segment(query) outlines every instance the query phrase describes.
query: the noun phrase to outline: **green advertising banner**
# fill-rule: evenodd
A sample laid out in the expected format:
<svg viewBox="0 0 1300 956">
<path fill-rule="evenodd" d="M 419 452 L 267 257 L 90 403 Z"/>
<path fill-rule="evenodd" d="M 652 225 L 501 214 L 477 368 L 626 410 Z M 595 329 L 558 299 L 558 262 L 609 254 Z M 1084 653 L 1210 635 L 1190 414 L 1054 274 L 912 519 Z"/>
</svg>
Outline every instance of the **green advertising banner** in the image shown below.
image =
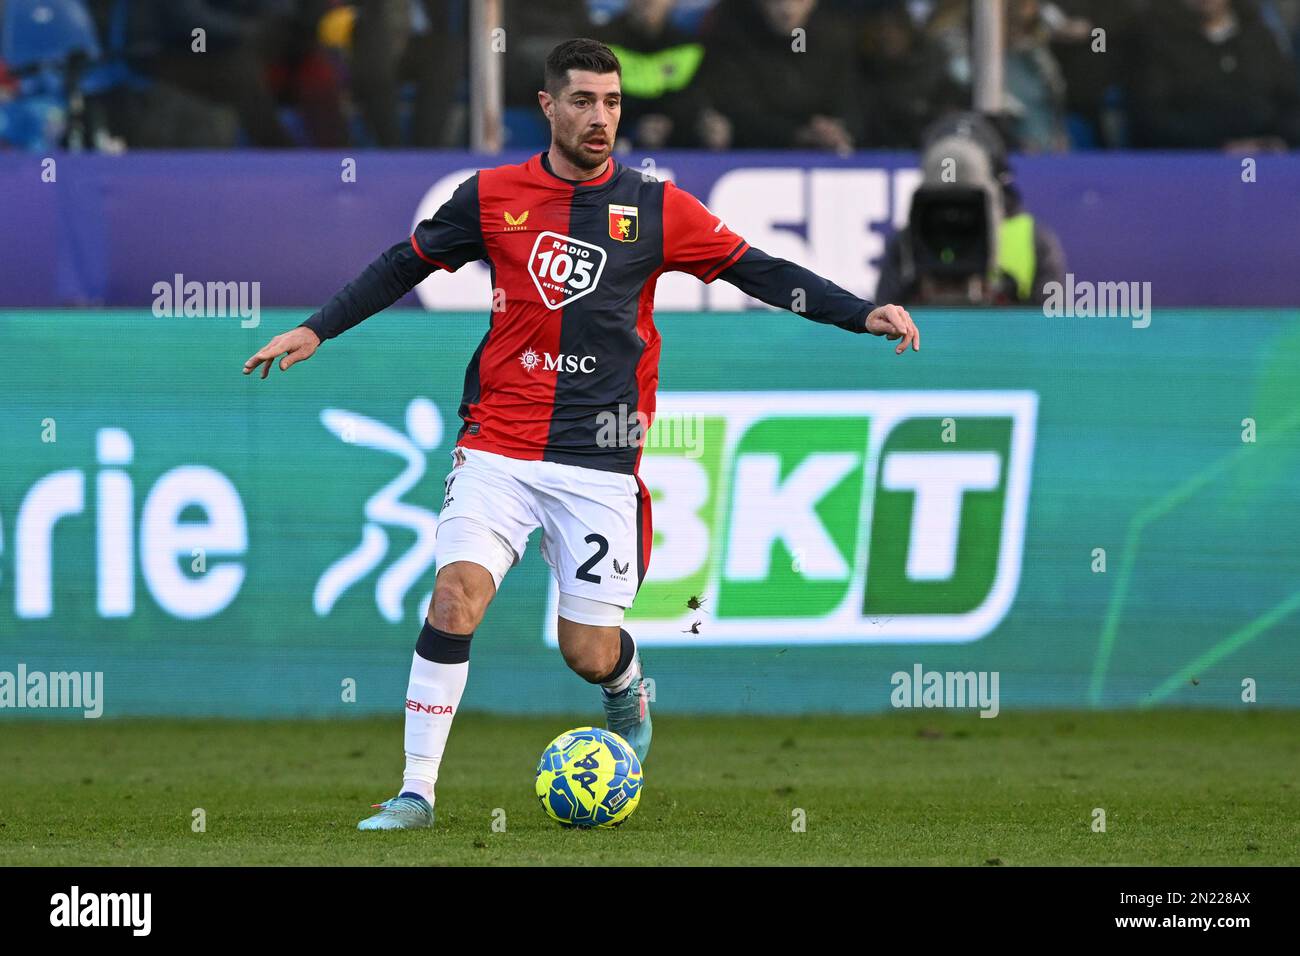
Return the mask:
<svg viewBox="0 0 1300 956">
<path fill-rule="evenodd" d="M 1154 312 L 1145 328 L 1119 318 L 1047 317 L 1036 311 L 916 311 L 924 350 L 898 358 L 888 342 L 811 324 L 787 313 L 663 314 L 659 416 L 646 441 L 641 475 L 652 492 L 655 532 L 650 571 L 626 626 L 639 638 L 659 709 L 681 712 L 868 712 L 890 708 L 895 673 L 996 672 L 1002 707 L 1239 706 L 1246 696 L 1265 706 L 1300 706 L 1300 319 L 1288 312 Z M 249 319 L 157 318 L 146 312 L 0 312 L 0 352 L 7 361 L 0 413 L 0 720 L 70 714 L 327 715 L 400 711 L 410 657 L 433 584 L 436 529 L 465 367 L 485 328 L 483 315 L 391 311 L 326 344 L 308 363 L 261 381 L 240 374 L 244 359 L 306 313 L 280 311 Z M 465 708 L 506 712 L 596 711 L 596 691 L 566 669 L 555 646 L 556 591 L 534 535 L 476 634 Z M 70 675 L 103 685 L 94 707 L 56 707 Z"/>
</svg>

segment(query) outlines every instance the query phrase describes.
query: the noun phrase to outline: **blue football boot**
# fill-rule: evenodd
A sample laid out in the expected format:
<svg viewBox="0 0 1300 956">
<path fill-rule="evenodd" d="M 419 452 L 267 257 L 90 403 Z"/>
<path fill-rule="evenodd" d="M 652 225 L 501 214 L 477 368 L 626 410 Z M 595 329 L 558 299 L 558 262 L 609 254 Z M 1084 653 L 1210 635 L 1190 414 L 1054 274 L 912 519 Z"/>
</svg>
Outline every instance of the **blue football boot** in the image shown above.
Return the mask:
<svg viewBox="0 0 1300 956">
<path fill-rule="evenodd" d="M 361 821 L 358 825 L 358 830 L 396 830 L 428 828 L 433 826 L 435 817 L 432 805 L 418 794 L 404 793 L 374 806 L 381 811 Z"/>
<path fill-rule="evenodd" d="M 649 711 L 649 698 L 644 676 L 639 676 L 623 691 L 613 695 L 602 689 L 602 701 L 607 719 L 607 729 L 619 735 L 631 745 L 640 761 L 644 762 L 650 748 L 652 736 L 652 723 Z"/>
</svg>

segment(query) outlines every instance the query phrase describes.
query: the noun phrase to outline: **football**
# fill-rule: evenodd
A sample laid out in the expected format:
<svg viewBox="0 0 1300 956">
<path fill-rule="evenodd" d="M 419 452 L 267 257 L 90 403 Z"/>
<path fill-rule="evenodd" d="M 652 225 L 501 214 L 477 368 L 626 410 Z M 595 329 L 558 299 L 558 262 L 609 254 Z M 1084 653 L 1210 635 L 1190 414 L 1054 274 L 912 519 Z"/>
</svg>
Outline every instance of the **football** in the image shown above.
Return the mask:
<svg viewBox="0 0 1300 956">
<path fill-rule="evenodd" d="M 620 825 L 631 816 L 639 802 L 643 781 L 640 761 L 629 744 L 620 736 L 610 731 L 592 727 L 572 729 L 560 735 L 547 746 L 538 762 L 535 791 L 546 814 L 566 828 L 612 828 Z"/>
</svg>

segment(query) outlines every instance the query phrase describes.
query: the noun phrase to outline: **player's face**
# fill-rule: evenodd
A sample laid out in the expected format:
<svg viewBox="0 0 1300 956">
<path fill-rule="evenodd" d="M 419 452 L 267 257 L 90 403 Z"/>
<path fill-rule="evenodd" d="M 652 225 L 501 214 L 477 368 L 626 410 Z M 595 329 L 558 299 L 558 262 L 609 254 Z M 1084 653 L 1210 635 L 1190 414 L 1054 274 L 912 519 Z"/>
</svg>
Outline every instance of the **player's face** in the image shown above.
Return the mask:
<svg viewBox="0 0 1300 956">
<path fill-rule="evenodd" d="M 569 84 L 558 95 L 542 100 L 551 124 L 554 144 L 567 160 L 584 169 L 596 169 L 608 159 L 614 145 L 621 109 L 621 83 L 617 73 L 600 74 L 586 71 L 569 70 Z"/>
</svg>

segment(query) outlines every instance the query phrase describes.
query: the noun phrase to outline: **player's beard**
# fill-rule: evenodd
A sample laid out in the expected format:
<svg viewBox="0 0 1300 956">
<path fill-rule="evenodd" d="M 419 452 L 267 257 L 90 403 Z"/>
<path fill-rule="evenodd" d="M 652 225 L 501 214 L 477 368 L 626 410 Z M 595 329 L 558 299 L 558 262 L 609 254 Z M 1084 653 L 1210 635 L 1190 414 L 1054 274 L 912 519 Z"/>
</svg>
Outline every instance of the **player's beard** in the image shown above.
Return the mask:
<svg viewBox="0 0 1300 956">
<path fill-rule="evenodd" d="M 589 171 L 597 169 L 605 163 L 609 156 L 612 137 L 608 132 L 602 134 L 606 140 L 606 146 L 599 154 L 595 154 L 588 150 L 584 149 L 584 145 L 594 134 L 590 132 L 583 132 L 572 144 L 560 137 L 556 137 L 556 146 L 565 159 L 578 168 Z"/>
</svg>

